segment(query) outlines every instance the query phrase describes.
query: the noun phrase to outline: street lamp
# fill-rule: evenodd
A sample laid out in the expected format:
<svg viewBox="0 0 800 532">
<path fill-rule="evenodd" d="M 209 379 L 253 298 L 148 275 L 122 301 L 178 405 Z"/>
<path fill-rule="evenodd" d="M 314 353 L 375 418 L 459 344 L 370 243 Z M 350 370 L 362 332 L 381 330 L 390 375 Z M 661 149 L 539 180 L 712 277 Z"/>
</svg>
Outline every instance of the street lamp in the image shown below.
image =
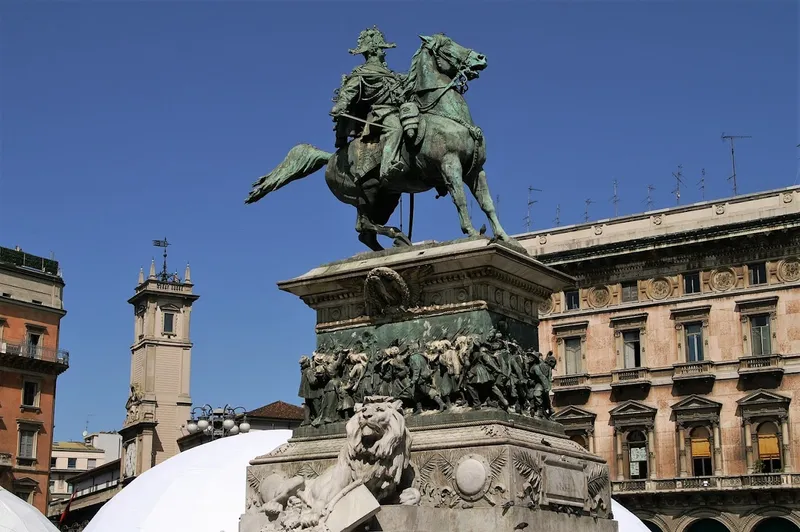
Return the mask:
<svg viewBox="0 0 800 532">
<path fill-rule="evenodd" d="M 250 431 L 250 425 L 247 421 L 246 413 L 246 409 L 242 407 L 232 407 L 228 405 L 221 408 L 214 408 L 207 404 L 202 406 L 192 409 L 191 416 L 186 425 L 187 431 L 191 434 L 202 433 L 208 436 L 212 440 L 241 433 L 246 433 Z"/>
</svg>

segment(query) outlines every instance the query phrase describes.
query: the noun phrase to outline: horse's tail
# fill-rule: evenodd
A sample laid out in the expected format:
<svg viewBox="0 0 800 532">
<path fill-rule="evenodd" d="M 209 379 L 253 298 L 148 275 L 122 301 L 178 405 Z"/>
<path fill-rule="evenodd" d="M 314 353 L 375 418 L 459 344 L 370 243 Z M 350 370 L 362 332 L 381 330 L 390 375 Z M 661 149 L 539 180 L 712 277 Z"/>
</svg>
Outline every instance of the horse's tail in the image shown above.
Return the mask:
<svg viewBox="0 0 800 532">
<path fill-rule="evenodd" d="M 319 149 L 309 144 L 299 144 L 291 149 L 284 160 L 274 169 L 253 184 L 253 188 L 245 201 L 246 204 L 254 203 L 270 193 L 279 189 L 293 181 L 306 177 L 323 168 L 334 154 Z"/>
</svg>

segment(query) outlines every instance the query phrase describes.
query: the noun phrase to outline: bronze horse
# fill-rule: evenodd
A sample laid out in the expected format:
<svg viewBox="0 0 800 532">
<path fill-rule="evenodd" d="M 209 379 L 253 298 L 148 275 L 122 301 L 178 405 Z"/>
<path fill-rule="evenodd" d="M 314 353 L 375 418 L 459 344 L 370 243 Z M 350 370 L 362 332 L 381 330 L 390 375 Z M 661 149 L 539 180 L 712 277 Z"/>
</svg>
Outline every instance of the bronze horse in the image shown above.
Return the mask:
<svg viewBox="0 0 800 532">
<path fill-rule="evenodd" d="M 479 72 L 488 66 L 484 56 L 461 46 L 441 33 L 430 37 L 422 36 L 422 45 L 413 57 L 406 84 L 409 99 L 418 105 L 420 121 L 416 143 L 405 139 L 403 151 L 411 169 L 402 175 L 380 183 L 378 165 L 374 165 L 362 179 L 355 179 L 353 170 L 363 157 L 375 158 L 381 146 L 359 137 L 332 154 L 305 143 L 292 148 L 282 163 L 255 183 L 245 203 L 252 203 L 293 181 L 307 176 L 326 166 L 326 180 L 330 189 L 339 200 L 357 208 L 356 228 L 360 240 L 374 251 L 383 249 L 376 236 L 381 235 L 394 239 L 395 245 L 411 245 L 410 239 L 397 228 L 385 225 L 396 208 L 402 193 L 421 193 L 435 188 L 440 195 L 450 194 L 458 212 L 462 232 L 469 236 L 479 235 L 469 216 L 463 185 L 467 185 L 490 222 L 495 240 L 511 241 L 499 222 L 483 168 L 486 156 L 483 134 L 473 122 L 463 94 L 466 81 L 477 78 Z"/>
</svg>

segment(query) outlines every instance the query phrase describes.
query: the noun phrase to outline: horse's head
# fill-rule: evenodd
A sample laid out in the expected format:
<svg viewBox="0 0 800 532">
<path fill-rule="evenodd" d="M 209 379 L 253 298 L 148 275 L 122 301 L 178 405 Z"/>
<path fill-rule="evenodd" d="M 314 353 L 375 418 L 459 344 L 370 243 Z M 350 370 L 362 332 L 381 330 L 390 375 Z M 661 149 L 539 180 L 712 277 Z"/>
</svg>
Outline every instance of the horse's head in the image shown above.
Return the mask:
<svg viewBox="0 0 800 532">
<path fill-rule="evenodd" d="M 443 34 L 436 34 L 432 36 L 420 36 L 424 48 L 427 48 L 436 59 L 440 71 L 450 77 L 455 77 L 461 72 L 470 80 L 478 77 L 480 71 L 487 67 L 487 62 L 485 56 L 462 46 Z"/>
</svg>

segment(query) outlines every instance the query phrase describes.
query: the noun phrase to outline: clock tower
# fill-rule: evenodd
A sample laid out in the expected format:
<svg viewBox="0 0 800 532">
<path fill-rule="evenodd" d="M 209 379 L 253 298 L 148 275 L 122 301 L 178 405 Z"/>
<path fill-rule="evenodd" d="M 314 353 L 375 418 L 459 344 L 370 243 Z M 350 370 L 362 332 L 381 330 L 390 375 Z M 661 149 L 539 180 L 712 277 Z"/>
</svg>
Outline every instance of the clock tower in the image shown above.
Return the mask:
<svg viewBox="0 0 800 532">
<path fill-rule="evenodd" d="M 165 248 L 163 270 L 157 274 L 154 260 L 147 277 L 140 271 L 135 293 L 128 301 L 134 309 L 134 341 L 131 347 L 130 393 L 126 405 L 126 417 L 122 428 L 123 450 L 121 462 L 121 479 L 127 481 L 180 452 L 176 441 L 181 435 L 180 428 L 190 416 L 191 405 L 190 386 L 191 352 L 190 323 L 192 304 L 200 297 L 193 292 L 190 269 L 187 265 L 183 279 L 176 273 L 168 273 L 166 260 L 167 239 L 154 241 L 154 245 Z"/>
</svg>

